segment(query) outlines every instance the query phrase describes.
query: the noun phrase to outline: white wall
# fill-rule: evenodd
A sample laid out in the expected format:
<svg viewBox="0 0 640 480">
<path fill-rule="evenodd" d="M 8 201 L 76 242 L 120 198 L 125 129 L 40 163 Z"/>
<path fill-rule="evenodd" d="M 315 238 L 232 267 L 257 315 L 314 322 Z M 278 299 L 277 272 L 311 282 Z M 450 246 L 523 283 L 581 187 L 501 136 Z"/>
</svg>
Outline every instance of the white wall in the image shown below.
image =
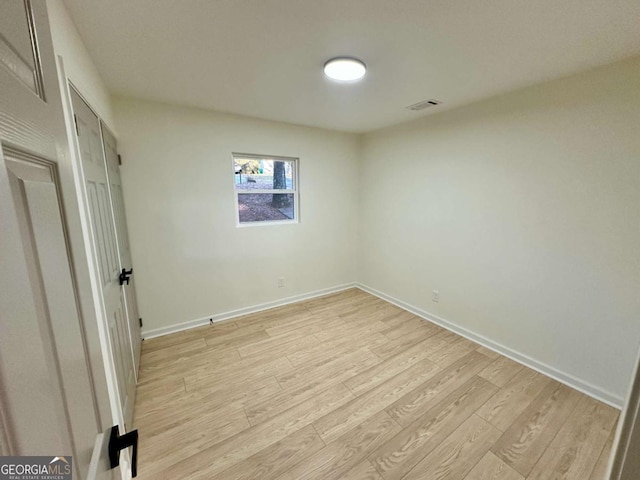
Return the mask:
<svg viewBox="0 0 640 480">
<path fill-rule="evenodd" d="M 63 58 L 65 72 L 67 76 L 85 99 L 112 131 L 115 131 L 115 126 L 112 109 L 110 95 L 73 22 L 62 0 L 47 0 L 47 7 L 49 15 L 50 25 L 55 54 Z"/>
<path fill-rule="evenodd" d="M 116 98 L 113 106 L 119 131 L 119 149 L 123 157 L 122 178 L 140 308 L 146 332 L 213 315 L 356 281 L 357 180 L 358 138 L 352 135 L 265 121 L 189 108 Z M 232 152 L 300 157 L 300 201 L 301 223 L 295 224 L 236 228 Z M 277 277 L 285 277 L 285 288 L 277 288 Z"/>
<path fill-rule="evenodd" d="M 359 278 L 362 283 L 517 351 L 592 386 L 604 397 L 621 403 L 628 386 L 640 336 L 640 57 L 587 73 L 521 90 L 462 108 L 366 135 L 363 142 Z M 431 302 L 431 290 L 440 290 L 440 303 Z"/>
<path fill-rule="evenodd" d="M 235 116 L 124 99 L 113 103 L 61 0 L 48 0 L 55 53 L 63 56 L 67 75 L 112 130 L 119 130 L 120 152 L 124 154 L 123 180 L 141 311 L 147 332 L 207 316 L 359 280 L 376 289 L 516 351 L 591 386 L 605 398 L 622 399 L 628 384 L 640 333 L 640 257 L 639 248 L 640 113 L 639 58 L 565 79 L 547 83 L 364 136 L 359 153 L 359 137 Z M 301 225 L 246 228 L 235 228 L 230 160 L 231 151 L 301 156 Z M 440 304 L 429 301 L 433 288 L 442 291 Z M 286 277 L 285 289 L 275 287 L 278 276 Z"/>
</svg>

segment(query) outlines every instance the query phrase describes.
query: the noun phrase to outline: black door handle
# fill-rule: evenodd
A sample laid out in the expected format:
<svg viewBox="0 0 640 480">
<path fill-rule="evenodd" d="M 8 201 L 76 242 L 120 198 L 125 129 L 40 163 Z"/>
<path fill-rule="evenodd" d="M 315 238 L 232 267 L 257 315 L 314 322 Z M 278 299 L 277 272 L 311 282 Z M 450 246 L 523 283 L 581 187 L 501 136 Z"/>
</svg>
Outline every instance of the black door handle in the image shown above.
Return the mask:
<svg viewBox="0 0 640 480">
<path fill-rule="evenodd" d="M 120 285 L 122 285 L 126 282 L 127 285 L 129 285 L 130 277 L 133 273 L 133 269 L 132 268 L 127 271 L 124 267 L 119 275 L 119 281 Z"/>
<path fill-rule="evenodd" d="M 138 430 L 133 430 L 123 435 L 119 435 L 119 428 L 116 424 L 111 430 L 110 439 L 108 447 L 110 463 L 112 469 L 120 465 L 120 451 L 131 446 L 133 447 L 131 471 L 132 477 L 137 477 L 137 461 L 138 439 Z"/>
</svg>

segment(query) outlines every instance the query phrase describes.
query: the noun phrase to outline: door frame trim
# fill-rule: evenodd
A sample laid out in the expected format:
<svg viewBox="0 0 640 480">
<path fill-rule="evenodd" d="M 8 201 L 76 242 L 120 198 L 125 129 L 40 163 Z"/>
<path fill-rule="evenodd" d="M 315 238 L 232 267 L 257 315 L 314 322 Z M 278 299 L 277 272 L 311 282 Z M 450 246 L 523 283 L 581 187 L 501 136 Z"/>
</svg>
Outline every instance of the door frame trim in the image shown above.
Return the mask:
<svg viewBox="0 0 640 480">
<path fill-rule="evenodd" d="M 640 350 L 639 348 L 629 391 L 618 424 L 609 460 L 606 478 L 610 480 L 623 480 L 628 473 L 625 469 L 625 465 L 628 457 L 631 452 L 629 450 L 633 439 L 640 435 Z"/>
</svg>

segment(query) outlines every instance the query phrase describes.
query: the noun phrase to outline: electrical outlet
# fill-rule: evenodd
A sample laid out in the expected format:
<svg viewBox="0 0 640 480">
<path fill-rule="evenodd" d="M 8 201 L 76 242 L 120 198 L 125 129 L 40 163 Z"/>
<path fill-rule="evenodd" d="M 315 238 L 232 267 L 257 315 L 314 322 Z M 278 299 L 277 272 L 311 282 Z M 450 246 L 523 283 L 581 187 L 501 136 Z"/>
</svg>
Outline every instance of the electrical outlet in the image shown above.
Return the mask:
<svg viewBox="0 0 640 480">
<path fill-rule="evenodd" d="M 283 288 L 285 285 L 285 281 L 284 277 L 279 277 L 278 280 L 278 288 Z"/>
<path fill-rule="evenodd" d="M 436 303 L 439 303 L 440 297 L 440 292 L 437 290 L 433 290 L 432 293 L 432 301 Z"/>
</svg>

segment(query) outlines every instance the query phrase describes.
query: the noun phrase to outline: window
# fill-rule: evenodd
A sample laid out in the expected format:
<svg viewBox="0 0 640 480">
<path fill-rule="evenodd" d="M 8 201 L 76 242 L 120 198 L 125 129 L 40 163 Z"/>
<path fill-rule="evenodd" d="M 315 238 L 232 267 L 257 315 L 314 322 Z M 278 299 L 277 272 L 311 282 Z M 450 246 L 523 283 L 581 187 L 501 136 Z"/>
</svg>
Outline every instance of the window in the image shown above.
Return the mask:
<svg viewBox="0 0 640 480">
<path fill-rule="evenodd" d="M 238 225 L 285 223 L 294 223 L 298 221 L 298 201 L 297 170 L 298 158 L 279 157 L 243 154 L 233 154 L 234 172 L 237 219 Z"/>
</svg>

